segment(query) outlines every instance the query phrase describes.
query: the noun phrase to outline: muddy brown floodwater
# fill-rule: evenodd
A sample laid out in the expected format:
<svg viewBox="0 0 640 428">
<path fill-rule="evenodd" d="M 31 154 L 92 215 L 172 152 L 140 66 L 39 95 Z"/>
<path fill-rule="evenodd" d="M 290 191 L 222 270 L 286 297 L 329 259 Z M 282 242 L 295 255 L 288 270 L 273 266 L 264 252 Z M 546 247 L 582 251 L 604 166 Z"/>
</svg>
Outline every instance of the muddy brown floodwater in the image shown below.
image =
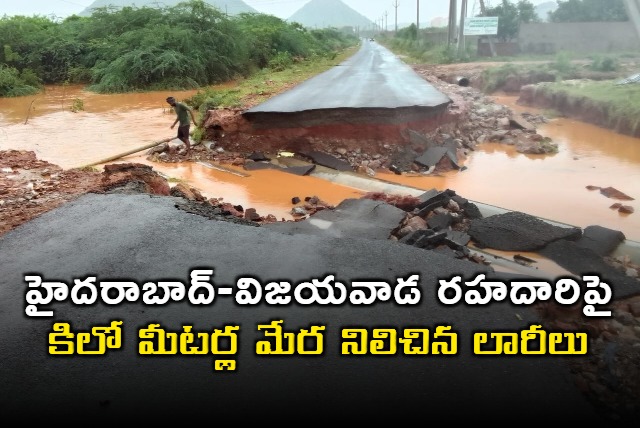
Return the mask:
<svg viewBox="0 0 640 428">
<path fill-rule="evenodd" d="M 439 176 L 414 176 L 377 173 L 378 178 L 422 189 L 452 189 L 468 199 L 581 227 L 596 224 L 622 231 L 629 240 L 640 241 L 640 139 L 628 137 L 594 126 L 564 118 L 558 118 L 538 127 L 538 133 L 549 137 L 559 145 L 559 152 L 551 155 L 527 155 L 516 152 L 514 147 L 498 143 L 483 143 L 465 160 L 466 171 L 450 171 Z M 84 90 L 79 86 L 47 86 L 45 93 L 30 97 L 0 98 L 0 150 L 18 149 L 35 151 L 37 157 L 67 169 L 87 165 L 174 135 L 170 127 L 175 117 L 164 101 L 169 94 L 180 100 L 191 95 L 196 91 L 174 92 L 163 91 L 118 95 L 99 95 Z M 260 215 L 274 214 L 278 219 L 290 219 L 291 197 L 316 196 L 330 204 L 337 204 L 344 199 L 364 195 L 363 191 L 308 176 L 297 176 L 272 170 L 251 171 L 247 178 L 215 170 L 194 162 L 177 164 L 155 163 L 146 160 L 143 152 L 121 158 L 116 162 L 138 162 L 151 165 L 158 171 L 172 178 L 179 179 L 198 189 L 207 197 L 256 208 Z M 589 186 L 613 187 L 636 199 L 623 202 L 634 207 L 636 213 L 624 215 L 609 207 L 617 201 L 606 197 L 596 190 L 587 190 Z M 495 101 L 518 111 L 541 112 L 533 108 L 517 106 L 517 96 L 493 96 Z M 82 100 L 84 110 L 73 112 L 70 108 L 75 99 Z"/>
</svg>

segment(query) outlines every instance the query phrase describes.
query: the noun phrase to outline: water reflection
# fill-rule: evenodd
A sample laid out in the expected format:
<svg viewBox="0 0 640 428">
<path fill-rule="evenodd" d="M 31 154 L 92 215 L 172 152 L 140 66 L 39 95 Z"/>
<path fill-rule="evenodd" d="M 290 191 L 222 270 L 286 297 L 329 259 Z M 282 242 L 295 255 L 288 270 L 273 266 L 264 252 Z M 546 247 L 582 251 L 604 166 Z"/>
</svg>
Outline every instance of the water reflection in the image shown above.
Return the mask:
<svg viewBox="0 0 640 428">
<path fill-rule="evenodd" d="M 525 155 L 518 153 L 513 146 L 496 143 L 484 143 L 465 160 L 466 171 L 453 171 L 437 177 L 414 177 L 379 173 L 380 178 L 422 189 L 452 189 L 462 196 L 488 204 L 582 227 L 595 224 L 622 231 L 628 239 L 640 241 L 640 207 L 637 201 L 640 196 L 640 139 L 628 137 L 594 126 L 560 117 L 538 127 L 538 132 L 559 144 L 559 152 L 552 155 Z M 78 86 L 62 87 L 48 87 L 45 93 L 34 97 L 0 98 L 0 150 L 15 149 L 33 150 L 38 157 L 66 168 L 82 166 L 173 136 L 175 131 L 169 128 L 174 118 L 163 100 L 170 94 L 182 100 L 196 91 L 163 91 L 116 95 L 102 95 L 91 93 Z M 210 197 L 221 197 L 228 202 L 256 208 L 261 215 L 273 214 L 279 219 L 291 211 L 291 197 L 317 196 L 331 204 L 336 204 L 348 197 L 358 197 L 363 192 L 310 177 L 301 177 L 273 170 L 253 171 L 245 178 L 190 163 L 178 165 L 150 163 L 155 169 L 172 177 L 184 180 Z M 586 189 L 589 185 L 615 188 L 636 199 L 622 202 L 635 208 L 636 214 L 623 215 L 609 207 L 617 201 Z M 516 105 L 516 96 L 494 98 L 517 111 L 540 112 L 535 109 Z M 83 100 L 84 110 L 73 113 L 69 108 L 74 98 Z M 119 160 L 148 163 L 142 153 Z"/>
</svg>

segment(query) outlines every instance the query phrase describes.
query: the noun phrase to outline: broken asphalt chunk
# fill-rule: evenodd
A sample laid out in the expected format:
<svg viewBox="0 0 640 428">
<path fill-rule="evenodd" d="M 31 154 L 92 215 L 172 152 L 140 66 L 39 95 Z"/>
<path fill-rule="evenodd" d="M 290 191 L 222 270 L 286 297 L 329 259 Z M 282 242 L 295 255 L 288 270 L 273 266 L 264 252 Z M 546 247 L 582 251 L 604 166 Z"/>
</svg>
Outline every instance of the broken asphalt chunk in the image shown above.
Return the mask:
<svg viewBox="0 0 640 428">
<path fill-rule="evenodd" d="M 281 169 L 285 172 L 286 172 L 301 176 L 305 176 L 311 173 L 316 167 L 316 165 L 302 165 L 298 166 L 292 166 Z"/>
<path fill-rule="evenodd" d="M 447 240 L 451 241 L 451 242 L 460 246 L 465 246 L 470 242 L 471 238 L 467 233 L 459 231 L 451 230 L 447 230 Z"/>
<path fill-rule="evenodd" d="M 611 229 L 597 225 L 592 225 L 584 228 L 582 237 L 576 241 L 577 245 L 582 247 L 591 249 L 600 256 L 608 256 L 626 239 L 625 235 L 620 231 Z"/>
<path fill-rule="evenodd" d="M 447 156 L 449 149 L 441 146 L 427 148 L 424 153 L 414 159 L 414 162 L 421 166 L 429 168 L 435 166 L 440 162 L 443 157 Z"/>
<path fill-rule="evenodd" d="M 310 159 L 317 164 L 340 171 L 353 171 L 353 167 L 349 163 L 335 157 L 326 153 L 318 151 L 301 151 L 300 154 Z"/>
<path fill-rule="evenodd" d="M 579 239 L 582 235 L 582 230 L 577 227 L 566 227 L 553 225 L 534 216 L 515 211 L 490 216 L 482 219 L 475 219 L 471 221 L 468 232 L 478 247 L 483 247 L 506 251 L 534 251 L 542 248 L 554 241 L 561 239 Z"/>
<path fill-rule="evenodd" d="M 244 167 L 245 170 L 258 170 L 271 169 L 278 170 L 284 172 L 290 173 L 301 176 L 307 175 L 314 170 L 316 166 L 314 165 L 293 166 L 289 167 L 282 167 L 269 162 L 261 162 L 263 161 L 255 162 L 251 161 L 249 162 L 245 162 Z"/>
<path fill-rule="evenodd" d="M 509 121 L 510 125 L 516 128 L 517 128 L 529 131 L 534 131 L 536 130 L 535 126 L 521 116 L 519 115 L 515 115 L 511 117 L 510 116 Z"/>
<path fill-rule="evenodd" d="M 449 213 L 440 213 L 433 216 L 427 219 L 427 224 L 430 229 L 437 230 L 444 230 L 448 228 L 453 222 L 453 216 Z"/>
<path fill-rule="evenodd" d="M 246 158 L 257 162 L 262 161 L 270 161 L 271 159 L 267 157 L 261 152 L 253 152 Z"/>
<path fill-rule="evenodd" d="M 441 192 L 435 189 L 431 189 L 418 196 L 418 200 L 419 199 L 421 203 L 425 203 L 431 199 L 432 198 L 436 196 Z"/>
<path fill-rule="evenodd" d="M 282 170 L 283 168 L 277 165 L 273 164 L 269 162 L 251 161 L 244 163 L 243 168 L 246 170 L 254 170 L 275 169 Z"/>
<path fill-rule="evenodd" d="M 432 193 L 432 189 L 419 197 L 425 201 L 417 205 L 415 209 L 416 215 L 425 218 L 430 212 L 439 207 L 445 207 L 449 202 L 452 196 L 455 195 L 455 191 L 453 191 L 448 189 L 442 192 L 439 192 L 432 196 L 430 196 Z"/>
<path fill-rule="evenodd" d="M 421 229 L 410 233 L 404 236 L 399 242 L 409 245 L 414 245 L 425 236 L 429 236 L 434 235 L 435 231 L 428 229 Z"/>
<path fill-rule="evenodd" d="M 549 244 L 538 253 L 550 259 L 573 274 L 580 276 L 587 275 L 597 275 L 601 281 L 609 285 L 613 293 L 614 299 L 619 299 L 633 295 L 637 295 L 640 289 L 640 281 L 626 275 L 607 263 L 601 256 L 591 249 L 580 246 L 575 242 L 562 239 Z"/>
<path fill-rule="evenodd" d="M 460 169 L 457 153 L 457 142 L 453 139 L 448 139 L 441 145 L 435 145 L 431 144 L 422 154 L 414 159 L 414 162 L 421 166 L 429 168 L 437 165 L 444 157 L 448 158 L 456 169 Z"/>
<path fill-rule="evenodd" d="M 317 212 L 302 221 L 296 222 L 282 222 L 267 224 L 262 226 L 281 233 L 290 234 L 307 234 L 331 237 L 349 237 L 376 240 L 387 240 L 393 231 L 404 218 L 406 212 L 388 203 L 364 198 L 357 199 L 351 198 L 344 200 L 333 209 L 325 209 Z"/>
<path fill-rule="evenodd" d="M 436 143 L 430 140 L 425 136 L 413 130 L 409 129 L 408 132 L 410 142 L 415 145 L 420 146 L 427 148 L 439 146 Z"/>
</svg>

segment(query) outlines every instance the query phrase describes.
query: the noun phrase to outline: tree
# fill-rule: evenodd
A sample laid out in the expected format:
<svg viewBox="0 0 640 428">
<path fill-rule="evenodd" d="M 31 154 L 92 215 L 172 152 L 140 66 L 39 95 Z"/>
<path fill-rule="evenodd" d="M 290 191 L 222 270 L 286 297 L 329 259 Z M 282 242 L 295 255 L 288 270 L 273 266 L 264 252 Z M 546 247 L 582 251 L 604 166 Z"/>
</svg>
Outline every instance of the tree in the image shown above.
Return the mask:
<svg viewBox="0 0 640 428">
<path fill-rule="evenodd" d="M 527 23 L 532 22 L 540 22 L 540 18 L 536 14 L 534 6 L 529 0 L 521 0 L 514 4 L 507 0 L 502 0 L 502 4 L 498 6 L 486 10 L 484 16 L 491 16 L 498 17 L 498 32 L 497 37 L 503 41 L 507 41 L 512 39 L 518 35 L 521 22 Z"/>
<path fill-rule="evenodd" d="M 623 0 L 568 0 L 566 1 L 558 0 L 558 8 L 549 14 L 549 18 L 551 22 L 590 22 L 613 21 L 628 21 L 628 15 Z"/>
<path fill-rule="evenodd" d="M 417 27 L 415 23 L 413 23 L 406 27 L 398 30 L 396 37 L 399 38 L 411 40 L 416 40 L 418 31 Z"/>
</svg>

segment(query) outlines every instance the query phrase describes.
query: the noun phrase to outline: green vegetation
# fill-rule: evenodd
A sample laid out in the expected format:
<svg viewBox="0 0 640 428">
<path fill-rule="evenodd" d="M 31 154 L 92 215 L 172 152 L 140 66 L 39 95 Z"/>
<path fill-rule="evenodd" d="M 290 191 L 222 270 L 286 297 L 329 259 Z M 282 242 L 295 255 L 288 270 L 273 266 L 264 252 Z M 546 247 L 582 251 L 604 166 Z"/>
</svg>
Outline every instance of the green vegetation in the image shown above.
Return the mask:
<svg viewBox="0 0 640 428">
<path fill-rule="evenodd" d="M 482 73 L 482 79 L 483 85 L 482 90 L 487 93 L 493 92 L 504 86 L 508 79 L 514 76 L 520 76 L 524 74 L 525 70 L 523 67 L 512 64 L 505 64 L 498 67 L 493 67 L 485 69 Z"/>
<path fill-rule="evenodd" d="M 415 24 L 412 24 L 408 27 L 402 28 L 394 35 L 381 34 L 377 40 L 398 55 L 404 56 L 405 62 L 416 63 L 436 63 L 445 64 L 459 62 L 466 62 L 475 59 L 475 46 L 468 45 L 462 53 L 454 46 L 447 45 L 447 28 L 429 28 L 417 31 Z"/>
<path fill-rule="evenodd" d="M 308 58 L 333 57 L 336 51 L 357 44 L 357 37 L 339 32 L 334 29 L 308 30 L 296 23 L 289 23 L 273 16 L 260 14 L 242 14 L 230 17 L 201 0 L 191 0 L 172 7 L 127 7 L 114 11 L 107 8 L 99 8 L 89 17 L 72 16 L 58 23 L 44 17 L 5 16 L 0 19 L 0 39 L 4 43 L 0 54 L 0 96 L 24 95 L 38 91 L 42 84 L 59 84 L 63 82 L 88 84 L 90 90 L 103 93 L 114 93 L 166 89 L 192 89 L 232 80 L 245 78 L 267 67 L 273 70 L 282 70 Z"/>
<path fill-rule="evenodd" d="M 82 99 L 78 98 L 74 98 L 74 99 L 70 108 L 72 112 L 76 112 L 84 110 L 84 103 Z"/>
<path fill-rule="evenodd" d="M 548 65 L 549 68 L 556 71 L 560 79 L 567 78 L 571 73 L 575 71 L 575 65 L 576 64 L 572 63 L 570 54 L 566 52 L 559 52 L 556 56 L 554 61 L 550 62 Z"/>
<path fill-rule="evenodd" d="M 549 137 L 543 137 L 543 139 L 538 143 L 540 143 L 540 147 L 543 149 L 544 153 L 558 153 L 559 151 L 558 145 L 554 143 L 552 139 Z"/>
<path fill-rule="evenodd" d="M 187 181 L 183 179 L 174 177 L 168 177 L 167 180 L 170 183 L 187 183 Z"/>
<path fill-rule="evenodd" d="M 101 171 L 98 167 L 92 166 L 82 166 L 84 167 L 76 168 L 76 169 L 80 171 L 89 172 L 93 172 L 98 173 Z"/>
<path fill-rule="evenodd" d="M 604 114 L 605 124 L 612 128 L 623 122 L 634 134 L 640 127 L 640 84 L 633 84 L 617 85 L 617 81 L 609 80 L 600 81 L 580 80 L 569 80 L 564 82 L 541 83 L 537 85 L 536 90 L 555 97 L 562 97 L 568 105 L 588 105 L 597 106 Z"/>
<path fill-rule="evenodd" d="M 569 0 L 565 1 L 559 0 L 557 9 L 549 14 L 549 18 L 551 22 L 585 22 L 608 21 L 627 21 L 628 17 L 623 0 Z"/>
<path fill-rule="evenodd" d="M 423 62 L 445 64 L 459 62 L 467 62 L 479 59 L 477 55 L 477 47 L 473 44 L 467 44 L 461 52 L 456 46 L 447 44 L 447 28 L 428 28 L 419 30 L 412 23 L 410 26 L 399 30 L 396 34 L 391 36 L 383 34 L 380 37 L 380 41 L 397 54 L 404 55 L 409 62 L 425 63 Z M 516 5 L 507 0 L 502 0 L 500 5 L 486 10 L 484 16 L 495 16 L 499 17 L 497 38 L 503 41 L 509 41 L 518 35 L 520 23 L 539 22 L 540 20 L 535 12 L 535 8 L 529 0 L 519 0 Z M 488 60 L 497 60 L 495 57 Z"/>
<path fill-rule="evenodd" d="M 33 74 L 28 71 L 24 73 L 25 77 L 15 68 L 0 64 L 0 95 L 9 97 L 22 96 L 34 94 L 39 92 L 41 85 L 37 80 L 33 83 Z"/>
<path fill-rule="evenodd" d="M 590 69 L 594 71 L 599 71 L 603 72 L 616 71 L 619 69 L 619 63 L 616 57 L 608 56 L 598 55 L 593 55 L 591 64 L 589 66 Z"/>
<path fill-rule="evenodd" d="M 547 57 L 542 61 L 541 57 L 536 57 L 534 62 L 527 64 L 523 62 L 516 64 L 511 63 L 485 69 L 482 73 L 482 90 L 488 93 L 498 90 L 510 79 L 517 78 L 522 82 L 535 83 L 542 82 L 555 82 L 564 80 L 584 78 L 588 71 L 605 73 L 618 71 L 620 66 L 618 57 L 624 56 L 623 54 L 613 55 L 606 55 L 596 54 L 585 57 L 575 58 L 568 52 L 560 52 L 553 57 Z M 581 59 L 583 63 L 576 63 L 574 59 Z M 635 54 L 634 58 L 639 56 Z"/>
<path fill-rule="evenodd" d="M 514 56 L 502 57 L 478 56 L 475 42 L 467 43 L 463 51 L 459 52 L 455 43 L 449 45 L 446 28 L 423 28 L 418 31 L 414 23 L 409 26 L 401 29 L 394 34 L 384 33 L 377 35 L 378 40 L 395 53 L 402 56 L 407 63 L 427 63 L 444 64 L 460 62 L 487 61 L 501 62 L 514 60 Z M 554 22 L 609 21 L 623 21 L 628 19 L 622 0 L 560 0 L 555 15 Z M 529 0 L 500 0 L 495 7 L 486 9 L 484 16 L 499 16 L 498 39 L 504 42 L 517 38 L 521 23 L 540 22 L 533 5 Z M 543 61 L 553 63 L 551 67 L 560 77 L 575 73 L 575 67 L 568 52 L 561 52 L 556 55 L 517 54 L 517 61 Z M 590 71 L 605 72 L 616 71 L 620 68 L 617 58 L 639 58 L 638 52 L 620 52 L 600 57 L 582 55 L 583 59 L 591 59 Z"/>
<path fill-rule="evenodd" d="M 502 0 L 501 4 L 495 7 L 486 10 L 484 16 L 499 17 L 497 37 L 503 41 L 508 41 L 517 36 L 520 28 L 520 23 L 541 22 L 535 11 L 534 5 L 527 0 L 521 0 L 514 4 L 507 0 Z"/>
</svg>

